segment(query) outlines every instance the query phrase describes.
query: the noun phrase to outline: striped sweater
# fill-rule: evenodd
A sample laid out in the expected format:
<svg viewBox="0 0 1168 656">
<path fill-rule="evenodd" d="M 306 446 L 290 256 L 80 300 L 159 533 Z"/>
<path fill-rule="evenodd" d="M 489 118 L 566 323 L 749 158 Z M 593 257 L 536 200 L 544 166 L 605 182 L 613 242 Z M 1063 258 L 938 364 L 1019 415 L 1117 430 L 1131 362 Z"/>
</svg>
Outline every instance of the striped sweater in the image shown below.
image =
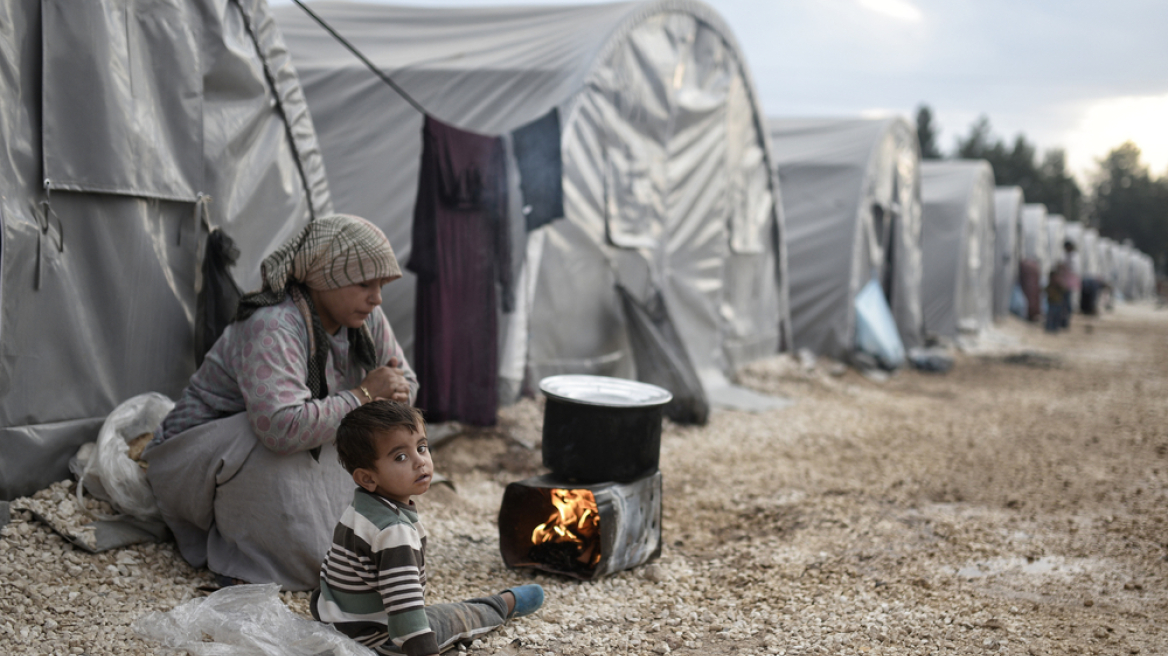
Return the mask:
<svg viewBox="0 0 1168 656">
<path fill-rule="evenodd" d="M 339 630 L 364 645 L 384 654 L 404 652 L 410 656 L 439 653 L 436 637 L 429 624 L 424 607 L 424 591 L 426 580 L 424 561 L 426 535 L 413 504 L 405 506 L 357 487 L 352 503 L 343 514 L 334 531 L 333 543 L 322 564 L 319 595 L 314 596 L 314 614 L 322 621 L 331 623 Z"/>
</svg>

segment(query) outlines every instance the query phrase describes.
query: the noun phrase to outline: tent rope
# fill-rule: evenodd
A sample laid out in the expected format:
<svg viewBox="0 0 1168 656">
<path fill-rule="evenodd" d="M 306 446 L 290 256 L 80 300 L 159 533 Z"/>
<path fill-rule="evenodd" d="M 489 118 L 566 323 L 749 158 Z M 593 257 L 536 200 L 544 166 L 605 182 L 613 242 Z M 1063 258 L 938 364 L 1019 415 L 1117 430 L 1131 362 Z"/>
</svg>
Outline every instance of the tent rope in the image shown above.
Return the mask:
<svg viewBox="0 0 1168 656">
<path fill-rule="evenodd" d="M 354 46 L 300 0 L 292 0 L 304 11 L 361 61 L 376 75 L 419 112 L 425 115 L 429 115 L 425 108 L 367 58 Z"/>
</svg>

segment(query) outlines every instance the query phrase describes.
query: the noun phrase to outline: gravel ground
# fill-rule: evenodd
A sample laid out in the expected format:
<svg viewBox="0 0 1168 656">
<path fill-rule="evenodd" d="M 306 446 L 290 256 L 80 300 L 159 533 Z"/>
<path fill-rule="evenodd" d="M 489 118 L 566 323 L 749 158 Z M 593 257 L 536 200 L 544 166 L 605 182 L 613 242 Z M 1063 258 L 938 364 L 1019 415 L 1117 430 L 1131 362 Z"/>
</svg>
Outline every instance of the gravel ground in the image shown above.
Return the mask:
<svg viewBox="0 0 1168 656">
<path fill-rule="evenodd" d="M 835 376 L 828 361 L 809 368 L 786 356 L 753 365 L 739 377 L 745 386 L 797 400 L 794 406 L 769 413 L 718 412 L 701 428 L 666 425 L 661 463 L 665 484 L 664 552 L 651 564 L 590 583 L 504 568 L 499 555 L 495 520 L 505 484 L 542 472 L 537 448 L 542 409 L 534 400 L 507 409 L 497 429 L 462 434 L 434 450 L 438 469 L 455 481 L 457 492 L 438 486 L 418 501 L 431 536 L 429 601 L 455 600 L 533 580 L 545 586 L 549 600 L 538 614 L 516 620 L 470 647 L 470 653 L 487 655 L 700 654 L 1168 654 L 1168 313 L 1145 306 L 1123 306 L 1101 319 L 1076 318 L 1072 331 L 1052 337 L 1012 319 L 1002 324 L 984 348 L 957 355 L 955 369 L 944 375 L 904 371 L 881 383 L 851 371 Z M 211 576 L 186 566 L 170 543 L 141 545 L 95 555 L 74 548 L 23 511 L 15 511 L 0 536 L 0 654 L 151 654 L 156 648 L 134 636 L 129 624 L 144 614 L 207 594 Z M 65 482 L 35 495 L 45 513 L 73 514 Z M 306 614 L 306 594 L 283 592 L 282 599 L 297 613 Z"/>
</svg>

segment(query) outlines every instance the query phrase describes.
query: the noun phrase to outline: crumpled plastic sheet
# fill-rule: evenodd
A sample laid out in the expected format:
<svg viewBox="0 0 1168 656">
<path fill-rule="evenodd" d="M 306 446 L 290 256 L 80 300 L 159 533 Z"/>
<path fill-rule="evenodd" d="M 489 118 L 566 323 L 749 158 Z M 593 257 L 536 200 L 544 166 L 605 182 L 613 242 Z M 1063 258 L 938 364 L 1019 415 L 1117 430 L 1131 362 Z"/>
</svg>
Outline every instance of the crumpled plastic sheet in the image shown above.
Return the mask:
<svg viewBox="0 0 1168 656">
<path fill-rule="evenodd" d="M 303 618 L 295 614 L 279 599 L 279 584 L 247 584 L 223 588 L 206 597 L 188 601 L 167 612 L 152 612 L 132 622 L 131 629 L 142 639 L 159 643 L 173 651 L 186 650 L 192 656 L 376 656 L 374 652 L 345 636 L 330 625 Z"/>
</svg>

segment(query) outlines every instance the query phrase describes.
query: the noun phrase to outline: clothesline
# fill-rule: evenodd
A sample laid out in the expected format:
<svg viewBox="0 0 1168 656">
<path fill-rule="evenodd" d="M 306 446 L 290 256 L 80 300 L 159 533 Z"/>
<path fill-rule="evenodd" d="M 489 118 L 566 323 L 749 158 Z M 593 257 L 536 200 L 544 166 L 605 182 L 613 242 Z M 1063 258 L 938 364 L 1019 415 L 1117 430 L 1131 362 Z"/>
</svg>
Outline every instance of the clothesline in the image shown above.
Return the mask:
<svg viewBox="0 0 1168 656">
<path fill-rule="evenodd" d="M 337 32 L 317 14 L 310 9 L 300 0 L 292 0 L 294 2 L 336 39 L 359 59 L 376 75 L 418 111 L 424 115 L 429 115 L 426 109 L 360 52 L 357 48 Z"/>
</svg>

